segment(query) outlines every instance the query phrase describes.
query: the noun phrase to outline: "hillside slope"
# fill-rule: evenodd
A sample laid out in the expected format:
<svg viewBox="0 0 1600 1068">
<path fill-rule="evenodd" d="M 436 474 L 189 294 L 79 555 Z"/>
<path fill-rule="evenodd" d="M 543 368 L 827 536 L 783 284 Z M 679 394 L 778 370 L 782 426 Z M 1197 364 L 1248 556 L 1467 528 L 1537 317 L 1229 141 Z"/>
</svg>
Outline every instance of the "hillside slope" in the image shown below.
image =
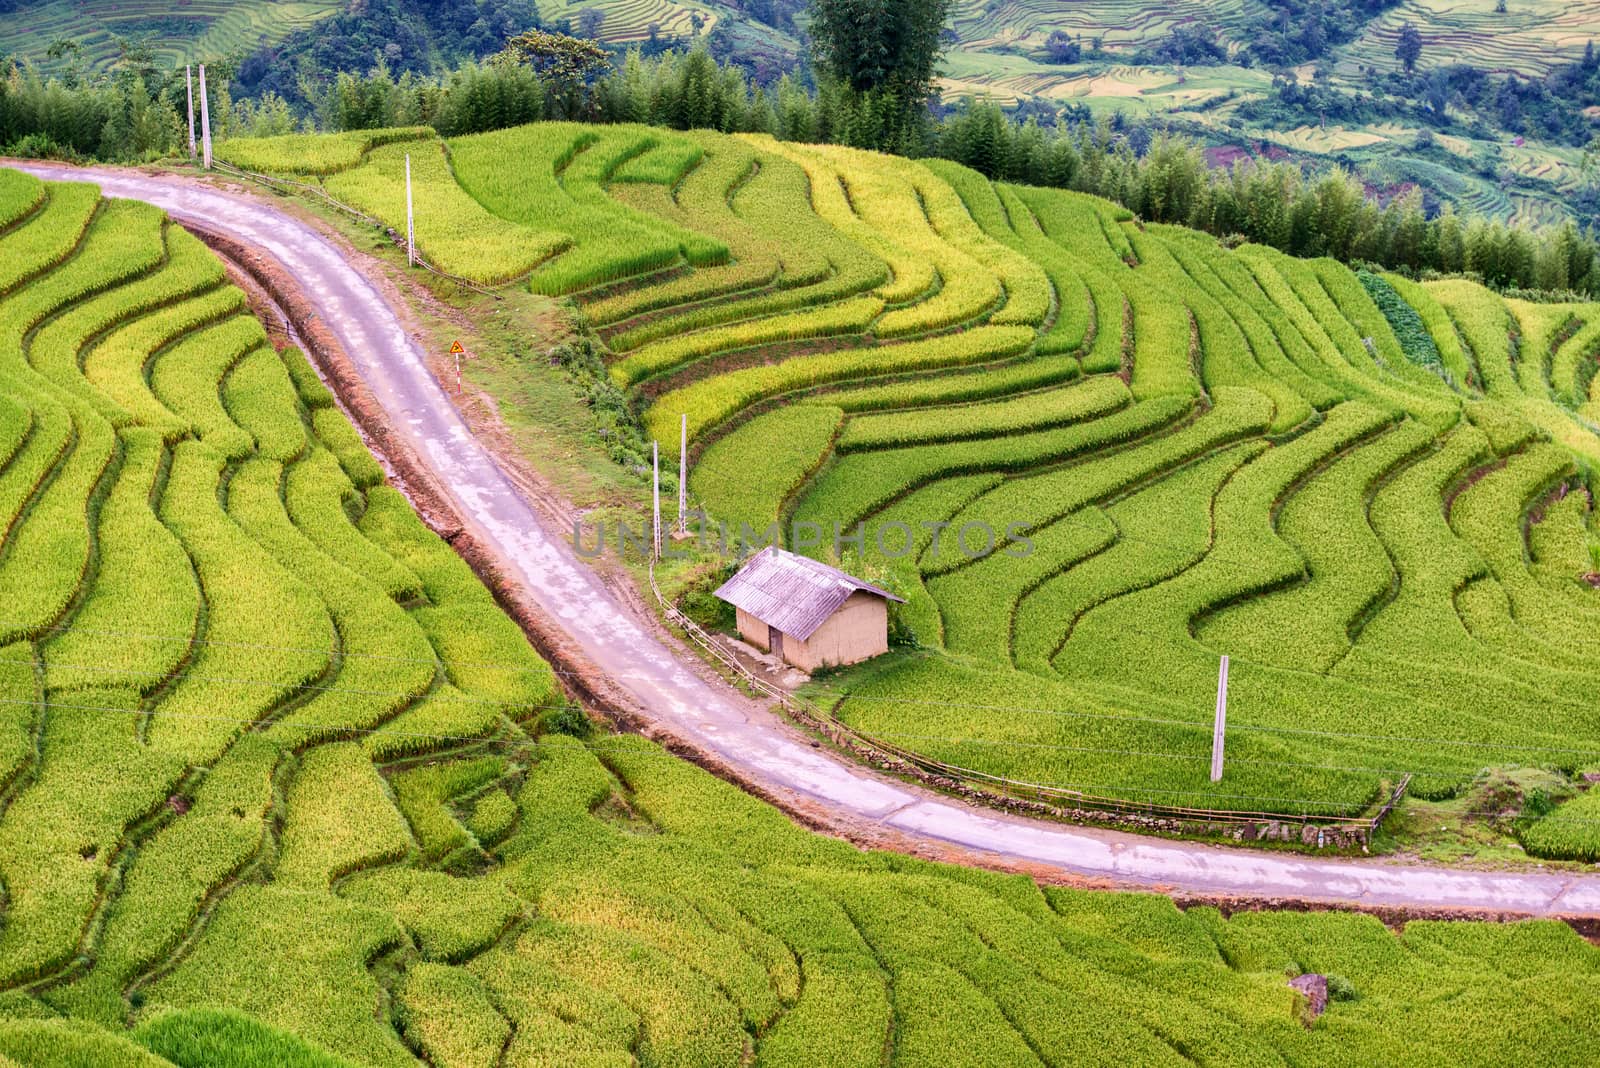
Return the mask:
<svg viewBox="0 0 1600 1068">
<path fill-rule="evenodd" d="M 640 739 L 551 733 L 564 710 L 552 674 L 454 552 L 420 525 L 299 352 L 273 347 L 209 252 L 150 207 L 0 169 L 0 587 L 3 591 L 0 875 L 7 887 L 0 950 L 0 1056 L 18 1064 L 174 1065 L 799 1064 L 1241 1063 L 1429 1062 L 1448 1049 L 1463 1063 L 1589 1063 L 1600 1053 L 1579 1012 L 1600 990 L 1600 954 L 1563 925 L 1413 923 L 1398 937 L 1372 917 L 1178 910 L 1165 898 L 1072 891 L 857 849 L 798 829 L 773 810 Z M 1285 978 L 1308 970 L 1341 976 L 1338 1001 L 1310 1028 Z"/>
<path fill-rule="evenodd" d="M 1406 772 L 1422 793 L 1448 792 L 1487 766 L 1552 761 L 1570 771 L 1597 763 L 1592 627 L 1600 602 L 1582 577 L 1594 570 L 1590 480 L 1600 455 L 1595 367 L 1600 306 L 1509 302 L 1473 283 L 1377 276 L 1138 222 L 1109 204 L 1075 194 L 990 183 L 970 171 L 835 148 L 638 128 L 544 124 L 451 141 L 447 167 L 427 141 L 375 149 L 364 163 L 323 179 L 330 193 L 397 223 L 399 152 L 423 162 L 429 202 L 454 206 L 417 226 L 422 251 L 443 269 L 573 297 L 605 346 L 608 378 L 641 408 L 646 434 L 669 444 L 686 414 L 695 462 L 689 488 L 713 518 L 762 529 L 774 520 L 814 522 L 825 534 L 811 552 L 832 555 L 832 531 L 866 533 L 849 562 L 896 584 L 921 648 L 817 686 L 815 696 L 876 737 L 976 771 L 1136 800 L 1330 816 L 1358 811 Z M 1228 777 L 1209 784 L 1210 706 L 1219 653 L 1234 658 Z M 265 142 L 231 142 L 223 154 L 247 166 L 292 167 L 305 152 Z M 1000 536 L 1028 538 L 1025 555 Z"/>
</svg>

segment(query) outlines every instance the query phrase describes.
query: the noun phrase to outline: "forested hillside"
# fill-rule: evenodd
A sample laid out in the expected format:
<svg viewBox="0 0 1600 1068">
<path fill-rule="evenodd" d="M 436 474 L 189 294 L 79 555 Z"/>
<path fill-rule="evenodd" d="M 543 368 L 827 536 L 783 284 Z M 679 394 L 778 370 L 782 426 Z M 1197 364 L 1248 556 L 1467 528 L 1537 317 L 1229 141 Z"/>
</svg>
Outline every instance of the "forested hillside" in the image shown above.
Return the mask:
<svg viewBox="0 0 1600 1068">
<path fill-rule="evenodd" d="M 1214 167 L 1284 159 L 1318 173 L 1337 165 L 1358 174 L 1367 196 L 1382 202 L 1414 196 L 1429 215 L 1444 207 L 1530 227 L 1600 220 L 1600 173 L 1587 146 L 1600 134 L 1600 66 L 1589 43 L 1600 25 L 1597 0 L 1548 0 L 1467 8 L 1425 0 L 1090 0 L 942 1 L 939 5 L 883 6 L 872 25 L 925 11 L 945 18 L 931 120 L 985 101 L 1008 108 L 1007 121 L 1046 132 L 1100 120 L 1137 156 L 1165 132 L 1196 138 Z M 184 7 L 181 15 L 99 0 L 6 0 L 17 8 L 0 16 L 0 52 L 76 84 L 103 81 L 125 89 L 130 71 L 150 86 L 175 64 L 199 58 L 229 84 L 217 110 L 226 124 L 234 97 L 248 105 L 237 118 L 256 134 L 284 133 L 306 122 L 337 130 L 328 93 L 340 75 L 449 84 L 461 67 L 496 57 L 513 37 L 535 27 L 598 41 L 621 67 L 629 51 L 646 58 L 698 49 L 775 95 L 832 93 L 840 83 L 823 33 L 833 6 L 851 23 L 850 5 L 782 0 L 593 0 L 367 0 L 347 10 L 328 0 Z M 921 155 L 934 151 L 929 137 L 895 129 L 805 136 Z M 880 34 L 856 18 L 871 55 L 891 57 L 912 33 Z M 29 144 L 24 154 L 48 152 L 51 146 Z"/>
</svg>

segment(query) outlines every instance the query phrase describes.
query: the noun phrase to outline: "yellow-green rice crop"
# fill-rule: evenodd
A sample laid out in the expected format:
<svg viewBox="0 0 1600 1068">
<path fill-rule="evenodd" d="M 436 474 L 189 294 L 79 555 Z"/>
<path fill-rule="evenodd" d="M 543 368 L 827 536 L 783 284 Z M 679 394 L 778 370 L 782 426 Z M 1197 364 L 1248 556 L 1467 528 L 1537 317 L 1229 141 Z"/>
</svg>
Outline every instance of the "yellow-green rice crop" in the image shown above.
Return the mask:
<svg viewBox="0 0 1600 1068">
<path fill-rule="evenodd" d="M 1179 910 L 1164 898 L 1039 889 L 1030 879 L 889 856 L 803 831 L 774 809 L 640 738 L 581 731 L 552 670 L 460 557 L 422 524 L 299 352 L 272 353 L 209 253 L 146 209 L 100 205 L 91 188 L 0 180 L 21 218 L 0 233 L 0 870 L 7 906 L 0 932 L 0 1056 L 19 1063 L 173 1066 L 542 1063 L 745 1065 L 1000 1063 L 1593 1063 L 1600 1049 L 1585 1012 L 1600 994 L 1600 952 L 1560 925 L 1411 924 L 1398 936 L 1370 917 Z M 952 763 L 1136 800 L 1318 815 L 1359 812 L 1404 770 L 1439 792 L 1497 763 L 1593 749 L 1600 608 L 1581 576 L 1597 526 L 1577 460 L 1583 424 L 1533 389 L 1499 297 L 1449 281 L 1423 284 L 1478 358 L 1498 353 L 1515 396 L 1422 377 L 1394 364 L 1379 310 L 1350 272 L 1137 225 L 1090 197 L 989 185 L 971 172 L 746 138 L 554 124 L 458 142 L 463 184 L 532 229 L 577 227 L 560 288 L 629 279 L 595 299 L 620 351 L 686 370 L 643 414 L 665 444 L 686 412 L 704 442 L 690 488 L 715 517 L 764 527 L 783 516 L 910 531 L 906 555 L 861 548 L 862 574 L 886 576 L 909 597 L 899 616 L 925 646 L 819 682 L 816 691 L 856 725 Z M 851 303 L 878 308 L 924 326 L 989 315 L 984 326 L 903 343 L 717 360 L 727 344 L 770 344 Z M 1526 829 L 1528 849 L 1587 858 L 1583 798 Z M 1304 1028 L 1285 975 L 1338 974 L 1356 993 Z M 1212 701 L 1219 652 L 1234 655 L 1225 780 L 1209 782 Z M 951 553 L 970 523 L 1026 532 L 1033 555 Z M 976 283 L 932 279 L 964 261 L 983 262 Z M 794 156 L 834 182 L 810 191 Z M 1292 400 L 1321 413 L 1286 428 Z"/>
<path fill-rule="evenodd" d="M 687 413 L 691 440 L 753 402 L 807 387 L 842 380 L 990 362 L 1018 354 L 1030 344 L 1032 333 L 1022 328 L 982 327 L 951 337 L 792 358 L 777 364 L 747 368 L 692 384 L 659 398 L 646 417 L 646 428 L 657 440 L 666 440 L 677 425 L 677 413 Z"/>
<path fill-rule="evenodd" d="M 749 321 L 658 341 L 637 350 L 611 367 L 610 377 L 619 388 L 627 388 L 641 381 L 673 370 L 682 365 L 721 352 L 836 335 L 857 335 L 865 333 L 882 312 L 883 301 L 875 297 L 864 297 L 814 309 Z"/>
<path fill-rule="evenodd" d="M 0 294 L 4 294 L 26 279 L 52 266 L 75 248 L 99 205 L 98 188 L 84 183 L 53 183 L 47 187 L 47 199 L 43 209 L 35 212 L 19 226 L 4 235 L 5 258 L 0 263 Z"/>
<path fill-rule="evenodd" d="M 432 140 L 386 146 L 371 152 L 359 166 L 327 178 L 324 184 L 331 195 L 386 222 L 392 229 L 403 230 L 405 223 L 405 166 L 409 156 L 412 178 L 416 244 L 422 257 L 440 270 L 489 285 L 524 276 L 539 264 L 569 247 L 573 240 L 565 233 L 531 228 L 490 214 L 458 185 L 450 169 L 442 143 Z"/>
<path fill-rule="evenodd" d="M 714 441 L 693 468 L 689 486 L 699 507 L 737 534 L 743 524 L 760 533 L 778 520 L 784 504 L 806 476 L 821 463 L 834 440 L 843 413 L 837 408 L 816 404 L 801 404 L 762 414 Z"/>
<path fill-rule="evenodd" d="M 919 256 L 916 248 L 903 242 L 900 234 L 889 234 L 867 222 L 855 211 L 841 166 L 850 159 L 832 146 L 798 146 L 765 138 L 752 138 L 753 143 L 766 150 L 786 157 L 803 168 L 808 179 L 811 204 L 817 215 L 848 239 L 865 248 L 889 267 L 890 278 L 876 290 L 890 304 L 908 303 L 926 294 L 937 282 L 935 266 Z M 904 222 L 909 204 L 901 194 L 891 209 Z M 919 223 L 911 219 L 914 226 L 926 230 L 926 217 Z"/>
<path fill-rule="evenodd" d="M 243 169 L 274 174 L 327 175 L 357 167 L 374 148 L 398 142 L 426 141 L 436 136 L 428 126 L 318 135 L 297 134 L 262 138 L 233 138 L 219 142 L 215 150 L 216 158 Z"/>
<path fill-rule="evenodd" d="M 0 230 L 11 226 L 31 213 L 45 202 L 46 194 L 44 183 L 25 172 L 12 169 L 0 170 Z"/>
<path fill-rule="evenodd" d="M 617 167 L 653 146 L 659 136 L 641 127 L 611 127 L 600 133 L 575 124 L 541 124 L 456 139 L 448 146 L 457 179 L 474 198 L 495 214 L 539 232 L 565 233 L 574 246 L 534 273 L 530 283 L 536 292 L 564 294 L 668 266 L 682 258 L 698 266 L 725 261 L 729 253 L 726 244 L 620 205 L 603 190 Z"/>
<path fill-rule="evenodd" d="M 1588 792 L 1561 805 L 1554 811 L 1539 819 L 1519 835 L 1526 850 L 1537 856 L 1593 862 L 1600 857 L 1600 796 L 1592 789 Z"/>
<path fill-rule="evenodd" d="M 334 878 L 380 861 L 396 859 L 414 845 L 408 829 L 386 792 L 382 778 L 360 747 L 346 742 L 319 746 L 303 759 L 286 800 L 286 817 L 277 869 L 277 882 L 304 890 L 326 890 Z"/>
<path fill-rule="evenodd" d="M 1081 384 L 1024 394 L 1014 398 L 941 409 L 923 409 L 856 416 L 850 419 L 838 442 L 839 451 L 914 445 L 929 442 L 998 437 L 1072 422 L 1085 417 L 1086 413 L 1101 414 L 1128 403 L 1131 398 L 1125 385 L 1116 377 L 1104 376 L 1086 380 Z"/>
</svg>

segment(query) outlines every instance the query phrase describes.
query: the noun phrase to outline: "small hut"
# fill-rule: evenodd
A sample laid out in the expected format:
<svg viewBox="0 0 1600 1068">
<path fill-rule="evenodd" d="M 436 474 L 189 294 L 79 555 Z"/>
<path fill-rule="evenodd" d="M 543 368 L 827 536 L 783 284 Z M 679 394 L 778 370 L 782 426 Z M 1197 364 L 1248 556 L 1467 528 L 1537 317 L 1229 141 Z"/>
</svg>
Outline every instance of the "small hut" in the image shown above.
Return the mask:
<svg viewBox="0 0 1600 1068">
<path fill-rule="evenodd" d="M 769 546 L 754 556 L 714 594 L 735 607 L 739 633 L 745 641 L 808 673 L 822 666 L 853 664 L 881 654 L 888 650 L 888 602 L 905 602 L 887 591 L 817 561 Z"/>
</svg>

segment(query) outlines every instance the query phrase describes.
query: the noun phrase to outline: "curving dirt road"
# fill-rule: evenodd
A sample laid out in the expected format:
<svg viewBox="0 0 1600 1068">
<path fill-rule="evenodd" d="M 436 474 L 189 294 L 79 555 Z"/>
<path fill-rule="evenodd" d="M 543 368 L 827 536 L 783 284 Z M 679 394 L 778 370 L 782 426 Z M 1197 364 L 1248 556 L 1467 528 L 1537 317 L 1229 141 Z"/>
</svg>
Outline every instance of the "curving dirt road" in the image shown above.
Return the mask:
<svg viewBox="0 0 1600 1068">
<path fill-rule="evenodd" d="M 1600 875 L 1456 870 L 1375 860 L 1317 859 L 1025 820 L 971 808 L 914 786 L 879 777 L 809 742 L 725 688 L 706 681 L 636 620 L 571 549 L 565 532 L 549 530 L 534 507 L 474 438 L 381 293 L 314 229 L 260 199 L 224 194 L 198 181 L 109 169 L 26 164 L 22 167 L 44 178 L 96 181 L 107 195 L 149 200 L 179 219 L 225 233 L 273 258 L 299 282 L 399 433 L 438 477 L 476 537 L 578 648 L 659 727 L 728 766 L 769 797 L 824 826 L 884 841 L 931 856 L 949 855 L 1042 873 L 1055 872 L 1183 894 L 1344 905 L 1373 909 L 1465 911 L 1600 918 Z"/>
</svg>

